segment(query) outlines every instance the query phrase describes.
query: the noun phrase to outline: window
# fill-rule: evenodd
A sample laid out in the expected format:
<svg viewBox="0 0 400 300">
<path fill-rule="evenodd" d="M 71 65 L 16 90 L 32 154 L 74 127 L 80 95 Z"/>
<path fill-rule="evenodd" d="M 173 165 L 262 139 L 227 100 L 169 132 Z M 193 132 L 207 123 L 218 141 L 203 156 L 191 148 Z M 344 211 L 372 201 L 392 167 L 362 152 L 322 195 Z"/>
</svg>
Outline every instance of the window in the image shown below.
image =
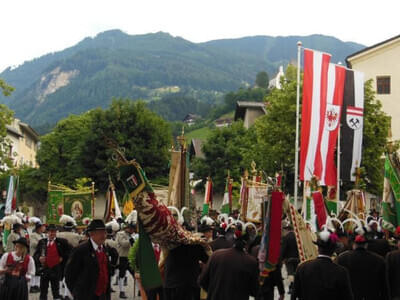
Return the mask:
<svg viewBox="0 0 400 300">
<path fill-rule="evenodd" d="M 377 79 L 377 94 L 390 94 L 390 76 L 378 76 Z"/>
</svg>

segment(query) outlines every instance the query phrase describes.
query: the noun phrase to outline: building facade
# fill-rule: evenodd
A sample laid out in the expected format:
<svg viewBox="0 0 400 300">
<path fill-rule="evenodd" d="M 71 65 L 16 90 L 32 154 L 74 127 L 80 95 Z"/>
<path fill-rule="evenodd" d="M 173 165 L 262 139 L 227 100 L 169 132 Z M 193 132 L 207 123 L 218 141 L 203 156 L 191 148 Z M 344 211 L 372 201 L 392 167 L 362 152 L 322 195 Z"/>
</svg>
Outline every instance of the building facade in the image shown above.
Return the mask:
<svg viewBox="0 0 400 300">
<path fill-rule="evenodd" d="M 7 137 L 10 141 L 9 156 L 12 159 L 14 166 L 18 167 L 26 165 L 32 167 L 38 167 L 36 156 L 38 150 L 39 144 L 39 135 L 33 128 L 17 119 L 14 119 L 11 125 L 7 125 Z"/>
<path fill-rule="evenodd" d="M 373 79 L 373 87 L 376 92 L 376 96 L 382 103 L 384 112 L 391 116 L 391 123 L 393 139 L 398 140 L 400 139 L 400 35 L 397 36 L 357 52 L 347 57 L 346 60 L 348 67 L 363 72 L 365 75 L 365 80 Z"/>
</svg>

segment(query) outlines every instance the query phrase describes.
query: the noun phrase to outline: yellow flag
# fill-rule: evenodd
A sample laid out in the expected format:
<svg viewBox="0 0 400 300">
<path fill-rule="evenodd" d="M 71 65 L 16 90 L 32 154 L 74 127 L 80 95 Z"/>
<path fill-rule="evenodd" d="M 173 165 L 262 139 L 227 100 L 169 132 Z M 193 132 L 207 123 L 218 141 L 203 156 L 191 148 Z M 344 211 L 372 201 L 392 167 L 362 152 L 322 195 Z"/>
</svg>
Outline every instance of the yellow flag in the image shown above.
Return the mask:
<svg viewBox="0 0 400 300">
<path fill-rule="evenodd" d="M 129 200 L 125 202 L 123 210 L 124 215 L 127 216 L 132 212 L 133 209 L 134 211 L 134 205 L 132 199 L 129 199 Z"/>
</svg>

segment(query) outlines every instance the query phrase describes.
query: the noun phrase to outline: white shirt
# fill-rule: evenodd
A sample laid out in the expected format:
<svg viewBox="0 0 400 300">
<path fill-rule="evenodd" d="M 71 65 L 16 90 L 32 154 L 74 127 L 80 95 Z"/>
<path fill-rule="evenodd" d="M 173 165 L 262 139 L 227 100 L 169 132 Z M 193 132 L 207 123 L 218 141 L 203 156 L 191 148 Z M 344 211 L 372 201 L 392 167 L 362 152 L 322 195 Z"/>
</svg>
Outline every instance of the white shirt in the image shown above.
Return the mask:
<svg viewBox="0 0 400 300">
<path fill-rule="evenodd" d="M 97 251 L 98 251 L 98 248 L 102 246 L 97 244 L 90 238 L 90 240 L 92 244 L 94 250 Z"/>
<path fill-rule="evenodd" d="M 31 277 L 35 275 L 35 264 L 33 259 L 30 255 L 29 257 L 28 269 L 26 274 L 26 276 L 25 274 L 27 280 L 31 279 Z M 6 268 L 8 253 L 5 253 L 0 260 L 0 270 L 5 270 Z M 14 261 L 18 261 L 21 260 L 21 257 L 17 256 L 15 251 L 11 252 L 11 254 L 13 257 Z"/>
</svg>

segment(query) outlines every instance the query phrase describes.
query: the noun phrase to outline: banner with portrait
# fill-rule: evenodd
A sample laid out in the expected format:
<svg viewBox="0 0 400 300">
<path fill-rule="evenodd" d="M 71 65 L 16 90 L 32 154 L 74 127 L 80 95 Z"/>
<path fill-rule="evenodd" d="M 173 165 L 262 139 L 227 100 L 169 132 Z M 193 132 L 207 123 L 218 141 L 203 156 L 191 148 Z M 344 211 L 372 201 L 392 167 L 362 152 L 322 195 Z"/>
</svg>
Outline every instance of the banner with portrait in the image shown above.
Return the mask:
<svg viewBox="0 0 400 300">
<path fill-rule="evenodd" d="M 53 185 L 49 186 L 48 195 L 48 200 L 47 223 L 56 224 L 60 224 L 59 219 L 64 214 L 71 216 L 76 222 L 78 226 L 87 225 L 87 220 L 93 219 L 94 197 L 94 187 L 82 190 L 73 190 L 63 186 L 57 186 Z"/>
<path fill-rule="evenodd" d="M 85 225 L 82 220 L 86 218 L 92 219 L 92 193 L 76 194 L 66 193 L 62 196 L 64 196 L 64 208 L 65 214 L 72 216 L 75 220 L 78 226 L 81 225 Z"/>
<path fill-rule="evenodd" d="M 261 223 L 262 219 L 261 204 L 267 200 L 268 196 L 268 190 L 266 186 L 262 186 L 253 186 L 249 187 L 248 194 L 248 203 L 246 215 L 246 221 Z"/>
</svg>

